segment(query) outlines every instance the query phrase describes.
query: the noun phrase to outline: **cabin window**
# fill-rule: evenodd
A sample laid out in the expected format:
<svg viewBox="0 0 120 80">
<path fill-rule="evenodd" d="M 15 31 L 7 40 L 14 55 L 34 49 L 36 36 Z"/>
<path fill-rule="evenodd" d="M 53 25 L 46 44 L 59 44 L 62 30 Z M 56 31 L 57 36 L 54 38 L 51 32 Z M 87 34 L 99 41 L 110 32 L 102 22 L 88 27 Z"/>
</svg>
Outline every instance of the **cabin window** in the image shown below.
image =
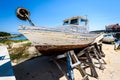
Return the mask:
<svg viewBox="0 0 120 80">
<path fill-rule="evenodd" d="M 78 25 L 78 19 L 75 19 L 71 20 L 70 24 L 73 24 Z"/>
<path fill-rule="evenodd" d="M 83 20 L 82 18 L 80 22 L 82 25 L 86 25 L 84 18 Z"/>
<path fill-rule="evenodd" d="M 67 25 L 68 23 L 68 21 L 64 21 L 64 24 L 62 25 Z"/>
</svg>

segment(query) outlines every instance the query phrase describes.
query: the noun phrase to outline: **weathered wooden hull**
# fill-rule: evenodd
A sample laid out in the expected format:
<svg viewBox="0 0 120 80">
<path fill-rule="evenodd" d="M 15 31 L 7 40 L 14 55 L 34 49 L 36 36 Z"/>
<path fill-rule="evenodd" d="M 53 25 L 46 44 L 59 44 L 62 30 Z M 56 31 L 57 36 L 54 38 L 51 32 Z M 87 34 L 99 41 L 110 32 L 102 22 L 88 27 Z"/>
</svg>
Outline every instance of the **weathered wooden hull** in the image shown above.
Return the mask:
<svg viewBox="0 0 120 80">
<path fill-rule="evenodd" d="M 43 45 L 37 45 L 35 46 L 38 51 L 43 55 L 49 56 L 52 55 L 58 55 L 62 54 L 67 51 L 72 50 L 80 49 L 86 47 L 90 45 L 90 43 L 86 44 L 82 44 L 76 45 L 60 45 L 62 46 L 54 45 L 55 46 L 49 45 L 44 46 L 46 45 L 42 46 Z"/>
<path fill-rule="evenodd" d="M 20 29 L 19 32 L 21 32 L 27 39 L 31 41 L 38 51 L 43 55 L 56 55 L 61 54 L 69 50 L 77 49 L 86 47 L 90 45 L 94 40 L 96 35 L 84 34 L 81 35 L 81 33 L 75 33 L 71 32 L 71 33 L 59 31 L 51 30 L 47 30 L 43 28 L 41 29 L 32 29 L 34 28 L 30 29 L 29 27 L 29 29 L 25 27 L 24 29 Z"/>
</svg>

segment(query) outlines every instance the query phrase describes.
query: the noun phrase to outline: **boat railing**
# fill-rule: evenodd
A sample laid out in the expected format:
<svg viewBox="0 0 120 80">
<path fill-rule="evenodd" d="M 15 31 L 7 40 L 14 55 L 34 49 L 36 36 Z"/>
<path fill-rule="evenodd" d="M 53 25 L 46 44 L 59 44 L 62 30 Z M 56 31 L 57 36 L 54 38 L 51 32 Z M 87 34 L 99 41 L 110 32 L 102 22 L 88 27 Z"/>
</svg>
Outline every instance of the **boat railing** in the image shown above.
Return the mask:
<svg viewBox="0 0 120 80">
<path fill-rule="evenodd" d="M 46 27 L 43 27 L 39 26 L 41 27 L 28 26 L 19 26 L 19 30 L 35 30 L 46 31 L 50 31 L 48 32 L 52 31 L 59 32 L 72 33 L 87 33 L 88 32 L 86 26 L 70 25 L 62 26 L 64 25 L 52 28 L 48 27 L 50 28 Z"/>
</svg>

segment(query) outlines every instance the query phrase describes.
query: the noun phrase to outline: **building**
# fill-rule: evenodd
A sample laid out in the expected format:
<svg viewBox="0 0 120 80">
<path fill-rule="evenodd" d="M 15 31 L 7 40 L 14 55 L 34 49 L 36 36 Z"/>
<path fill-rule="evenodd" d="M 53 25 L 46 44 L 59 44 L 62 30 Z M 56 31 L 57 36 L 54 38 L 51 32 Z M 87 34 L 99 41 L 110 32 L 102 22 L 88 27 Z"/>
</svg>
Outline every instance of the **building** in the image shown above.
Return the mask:
<svg viewBox="0 0 120 80">
<path fill-rule="evenodd" d="M 118 24 L 113 24 L 111 25 L 105 26 L 106 30 L 106 32 L 120 32 L 120 25 Z"/>
</svg>

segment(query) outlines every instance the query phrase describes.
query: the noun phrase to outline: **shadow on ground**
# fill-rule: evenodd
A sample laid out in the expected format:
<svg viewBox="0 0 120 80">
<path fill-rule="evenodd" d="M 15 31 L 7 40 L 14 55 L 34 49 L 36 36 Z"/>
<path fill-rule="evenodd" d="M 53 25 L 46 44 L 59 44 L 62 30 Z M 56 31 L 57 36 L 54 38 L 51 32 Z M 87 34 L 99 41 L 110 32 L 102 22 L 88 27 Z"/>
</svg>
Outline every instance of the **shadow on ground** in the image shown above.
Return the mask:
<svg viewBox="0 0 120 80">
<path fill-rule="evenodd" d="M 60 78 L 64 76 L 62 73 L 55 64 L 51 61 L 50 62 L 50 57 L 42 56 L 38 56 L 40 57 L 33 58 L 17 65 L 13 67 L 14 72 L 16 79 L 17 80 L 60 80 Z M 66 71 L 67 71 L 67 68 L 65 63 L 61 62 L 60 63 L 61 67 Z"/>
</svg>

